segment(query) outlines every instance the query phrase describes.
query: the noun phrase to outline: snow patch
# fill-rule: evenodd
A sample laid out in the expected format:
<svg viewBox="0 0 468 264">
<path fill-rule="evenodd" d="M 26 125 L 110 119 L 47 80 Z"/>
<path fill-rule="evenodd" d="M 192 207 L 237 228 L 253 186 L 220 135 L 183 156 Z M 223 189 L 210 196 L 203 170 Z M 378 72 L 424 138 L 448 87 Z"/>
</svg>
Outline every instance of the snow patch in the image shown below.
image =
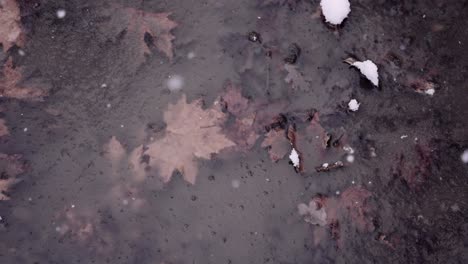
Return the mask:
<svg viewBox="0 0 468 264">
<path fill-rule="evenodd" d="M 350 110 L 354 112 L 358 110 L 360 105 L 360 103 L 355 99 L 351 99 L 349 103 L 348 104 L 349 111 Z"/>
<path fill-rule="evenodd" d="M 425 90 L 425 94 L 432 96 L 435 94 L 435 89 L 434 88 L 430 88 L 430 89 Z"/>
<path fill-rule="evenodd" d="M 368 60 L 360 62 L 358 61 L 351 64 L 352 65 L 359 69 L 362 74 L 376 86 L 378 86 L 379 83 L 378 68 L 375 63 L 369 60 Z"/>
<path fill-rule="evenodd" d="M 327 22 L 334 25 L 338 25 L 342 23 L 347 17 L 351 10 L 350 8 L 350 4 L 349 0 L 321 0 L 320 7 L 321 5 L 323 15 L 324 15 L 326 22 Z"/>
<path fill-rule="evenodd" d="M 300 165 L 300 161 L 298 152 L 293 148 L 290 155 L 289 156 L 290 159 L 293 164 L 294 167 L 298 168 Z"/>
</svg>

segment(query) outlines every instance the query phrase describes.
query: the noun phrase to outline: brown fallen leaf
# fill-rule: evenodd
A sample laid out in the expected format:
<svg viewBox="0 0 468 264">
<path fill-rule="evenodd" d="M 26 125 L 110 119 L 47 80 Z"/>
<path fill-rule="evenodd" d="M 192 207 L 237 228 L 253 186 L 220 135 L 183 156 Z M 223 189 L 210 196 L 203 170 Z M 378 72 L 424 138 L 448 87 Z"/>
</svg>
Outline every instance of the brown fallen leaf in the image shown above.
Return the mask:
<svg viewBox="0 0 468 264">
<path fill-rule="evenodd" d="M 259 136 L 255 128 L 256 112 L 249 103 L 249 100 L 242 95 L 240 87 L 228 81 L 225 90 L 227 91 L 220 97 L 219 102 L 222 108 L 235 117 L 234 121 L 227 125 L 225 130 L 228 137 L 235 142 L 238 149 L 245 151 L 251 148 L 255 143 Z"/>
<path fill-rule="evenodd" d="M 11 56 L 7 61 L 3 67 L 3 76 L 0 80 L 0 97 L 4 97 L 25 100 L 38 101 L 42 101 L 44 96 L 46 96 L 46 92 L 40 89 L 34 88 L 25 87 L 21 87 L 19 84 L 22 78 L 20 68 L 14 66 Z"/>
<path fill-rule="evenodd" d="M 20 14 L 20 10 L 18 4 L 16 0 L 0 0 L 0 42 L 3 46 L 3 50 L 6 51 L 15 44 L 22 46 L 24 39 L 21 27 Z"/>
<path fill-rule="evenodd" d="M 157 167 L 159 171 L 160 176 L 164 182 L 169 182 L 175 169 L 183 174 L 184 179 L 188 182 L 194 184 L 196 179 L 198 168 L 196 159 L 211 159 L 211 154 L 217 153 L 226 148 L 235 146 L 235 143 L 228 139 L 221 131 L 220 125 L 225 122 L 226 116 L 218 107 L 214 107 L 203 110 L 201 100 L 196 100 L 188 104 L 184 94 L 181 99 L 176 104 L 170 104 L 164 114 L 164 120 L 167 124 L 164 137 L 158 139 L 144 148 L 141 146 L 137 148 L 131 156 L 130 161 L 137 174 L 141 174 L 145 172 L 147 167 Z"/>
<path fill-rule="evenodd" d="M 9 155 L 0 153 L 0 201 L 4 200 L 8 200 L 10 199 L 7 194 L 10 188 L 19 181 L 17 178 L 17 176 L 25 172 L 25 165 L 22 160 L 22 155 Z"/>
<path fill-rule="evenodd" d="M 347 235 L 350 232 L 343 232 L 343 230 L 352 227 L 356 228 L 358 232 L 372 232 L 375 228 L 371 214 L 373 210 L 369 203 L 372 193 L 363 187 L 353 186 L 348 188 L 338 197 L 326 197 L 322 195 L 318 195 L 311 200 L 309 205 L 303 204 L 299 204 L 298 207 L 300 215 L 305 217 L 305 221 L 309 223 L 321 226 L 328 226 L 330 232 L 331 238 L 337 240 L 339 246 L 341 247 L 344 240 L 343 234 Z"/>
<path fill-rule="evenodd" d="M 134 59 L 140 63 L 144 62 L 145 55 L 153 53 L 145 40 L 145 35 L 150 36 L 155 47 L 169 58 L 172 60 L 173 56 L 173 46 L 172 42 L 175 38 L 171 32 L 178 24 L 168 17 L 172 14 L 168 12 L 156 13 L 148 12 L 129 7 L 127 8 L 115 5 L 108 9 L 113 11 L 110 15 L 111 19 L 105 30 L 106 35 L 113 34 L 115 35 L 109 37 L 115 37 L 125 32 L 123 41 L 127 49 L 131 50 L 135 55 Z"/>
<path fill-rule="evenodd" d="M 411 151 L 407 151 L 399 155 L 398 163 L 396 165 L 392 170 L 393 174 L 401 178 L 412 189 L 417 189 L 420 185 L 424 183 L 426 179 L 430 176 L 431 172 L 432 162 L 432 152 L 429 146 L 419 143 L 414 146 L 414 149 Z"/>
<path fill-rule="evenodd" d="M 78 245 L 83 246 L 95 253 L 102 254 L 109 254 L 115 244 L 112 238 L 112 233 L 106 229 L 101 216 L 90 210 L 74 208 L 67 208 L 62 211 L 57 213 L 54 220 L 56 226 L 55 228 L 58 234 L 62 237 L 66 236 L 68 238 L 78 243 Z"/>
<path fill-rule="evenodd" d="M 281 159 L 292 150 L 292 146 L 285 133 L 285 130 L 276 130 L 272 129 L 267 133 L 263 142 L 262 143 L 261 147 L 265 148 L 269 148 L 268 150 L 270 158 L 272 161 L 276 162 Z"/>
<path fill-rule="evenodd" d="M 0 119 L 0 137 L 2 137 L 8 135 L 9 135 L 9 131 L 7 125 L 6 127 L 5 121 L 4 119 Z"/>
<path fill-rule="evenodd" d="M 352 223 L 359 231 L 364 232 L 369 232 L 373 231 L 375 227 L 369 214 L 371 210 L 367 203 L 369 198 L 372 196 L 372 193 L 366 189 L 361 187 L 353 186 L 345 190 L 341 195 L 339 202 L 341 208 L 347 210 L 342 217 L 349 217 Z"/>
<path fill-rule="evenodd" d="M 306 171 L 307 172 L 315 171 L 315 167 L 314 164 L 322 164 L 326 155 L 325 150 L 326 152 L 327 145 L 328 135 L 324 128 L 321 126 L 318 113 L 315 113 L 312 119 L 309 124 L 306 128 L 296 132 L 295 137 L 294 148 L 301 153 L 300 159 L 304 161 L 302 164 L 300 172 Z"/>
<path fill-rule="evenodd" d="M 107 158 L 114 164 L 115 164 L 119 163 L 124 156 L 125 156 L 126 152 L 124 148 L 120 142 L 119 142 L 115 136 L 113 136 L 110 140 L 104 147 L 104 153 Z"/>
<path fill-rule="evenodd" d="M 234 121 L 228 123 L 225 129 L 225 133 L 232 141 L 236 143 L 236 147 L 241 151 L 246 151 L 252 148 L 255 144 L 260 135 L 266 132 L 265 128 L 273 123 L 279 114 L 286 108 L 287 104 L 281 101 L 271 102 L 265 102 L 261 100 L 252 101 L 246 98 L 242 95 L 240 87 L 230 82 L 228 82 L 225 88 L 225 93 L 221 95 L 219 100 L 221 107 L 234 117 Z"/>
<path fill-rule="evenodd" d="M 290 64 L 286 64 L 285 63 L 284 68 L 286 70 L 287 74 L 284 80 L 285 80 L 286 83 L 290 84 L 293 90 L 308 91 L 310 86 L 305 79 L 302 73 L 298 70 L 296 65 Z"/>
<path fill-rule="evenodd" d="M 298 207 L 299 214 L 304 217 L 304 220 L 309 223 L 315 225 L 323 226 L 327 225 L 327 214 L 320 198 L 316 197 L 311 200 L 308 205 L 303 203 L 299 204 Z"/>
<path fill-rule="evenodd" d="M 229 112 L 235 116 L 241 116 L 245 114 L 248 110 L 249 106 L 249 100 L 242 95 L 240 87 L 236 85 L 231 82 L 228 82 L 226 86 L 226 92 L 221 96 L 220 101 L 226 109 Z"/>
</svg>

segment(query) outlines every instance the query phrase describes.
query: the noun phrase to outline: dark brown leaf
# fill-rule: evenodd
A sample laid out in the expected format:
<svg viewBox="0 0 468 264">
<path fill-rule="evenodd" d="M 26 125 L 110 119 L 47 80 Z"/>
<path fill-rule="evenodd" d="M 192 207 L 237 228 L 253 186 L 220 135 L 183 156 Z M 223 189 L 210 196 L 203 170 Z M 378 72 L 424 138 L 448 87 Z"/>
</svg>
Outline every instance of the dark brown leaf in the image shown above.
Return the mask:
<svg viewBox="0 0 468 264">
<path fill-rule="evenodd" d="M 40 89 L 35 88 L 23 87 L 19 85 L 22 78 L 20 70 L 18 67 L 14 67 L 11 56 L 3 67 L 3 76 L 0 80 L 0 97 L 4 97 L 25 100 L 38 101 L 42 101 L 44 96 L 46 96 L 46 92 Z"/>
</svg>

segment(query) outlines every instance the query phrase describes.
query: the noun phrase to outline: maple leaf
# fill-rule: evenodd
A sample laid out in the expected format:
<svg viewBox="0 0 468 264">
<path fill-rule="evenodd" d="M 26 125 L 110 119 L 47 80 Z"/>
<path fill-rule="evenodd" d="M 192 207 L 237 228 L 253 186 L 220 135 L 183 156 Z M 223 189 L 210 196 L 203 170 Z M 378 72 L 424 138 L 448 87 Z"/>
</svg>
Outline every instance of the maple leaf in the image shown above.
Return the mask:
<svg viewBox="0 0 468 264">
<path fill-rule="evenodd" d="M 101 254 L 109 254 L 115 244 L 112 238 L 112 234 L 109 230 L 105 228 L 106 226 L 102 224 L 103 222 L 102 216 L 88 209 L 66 208 L 55 215 L 54 223 L 56 223 L 56 230 L 59 235 L 63 237 L 64 236 L 75 241 L 79 245 L 84 246 L 94 253 Z"/>
<path fill-rule="evenodd" d="M 231 114 L 235 117 L 235 121 L 230 123 L 226 129 L 227 136 L 235 142 L 238 148 L 245 151 L 251 148 L 255 143 L 259 136 L 255 130 L 256 113 L 249 104 L 249 100 L 242 95 L 240 87 L 230 82 L 228 82 L 226 86 L 226 92 L 221 96 L 219 100 L 222 106 Z"/>
<path fill-rule="evenodd" d="M 325 162 L 335 162 L 345 152 L 340 148 L 327 148 L 327 144 L 330 139 L 329 135 L 320 123 L 319 114 L 315 113 L 308 126 L 304 129 L 297 132 L 295 136 L 294 148 L 300 152 L 301 159 L 304 161 L 301 165 L 300 172 L 310 172 L 316 170 L 315 166 L 320 165 Z"/>
<path fill-rule="evenodd" d="M 3 67 L 3 77 L 0 81 L 0 97 L 4 97 L 18 99 L 36 101 L 41 101 L 46 94 L 47 93 L 40 89 L 17 86 L 22 79 L 20 70 L 18 67 L 14 67 L 11 56 L 7 61 Z"/>
<path fill-rule="evenodd" d="M 6 51 L 15 44 L 22 45 L 24 40 L 20 22 L 20 10 L 18 4 L 16 0 L 0 0 L 0 42 L 3 46 L 4 51 Z"/>
<path fill-rule="evenodd" d="M 7 155 L 0 152 L 0 200 L 8 200 L 10 199 L 8 195 L 6 195 L 10 188 L 19 181 L 16 177 L 25 171 L 25 167 L 24 162 L 21 161 L 21 155 Z"/>
<path fill-rule="evenodd" d="M 136 172 L 140 175 L 145 169 L 145 163 L 150 167 L 157 166 L 160 176 L 164 182 L 169 182 L 175 169 L 178 170 L 187 182 L 194 184 L 197 176 L 198 168 L 196 159 L 210 159 L 212 154 L 217 153 L 226 148 L 235 146 L 235 143 L 228 139 L 221 131 L 220 124 L 224 123 L 226 116 L 219 108 L 215 107 L 204 110 L 202 107 L 202 100 L 196 100 L 188 104 L 184 94 L 181 99 L 175 104 L 169 104 L 168 108 L 164 113 L 164 120 L 167 124 L 164 137 L 157 140 L 144 148 L 141 146 L 135 149 L 130 160 Z"/>
<path fill-rule="evenodd" d="M 283 129 L 277 130 L 272 129 L 265 135 L 265 139 L 262 143 L 261 147 L 265 148 L 269 148 L 268 150 L 270 158 L 272 161 L 276 162 L 281 159 L 287 154 L 291 151 L 292 147 L 290 142 L 287 138 Z"/>
<path fill-rule="evenodd" d="M 114 164 L 118 163 L 125 156 L 126 152 L 124 148 L 120 142 L 119 142 L 115 136 L 114 135 L 104 147 L 105 156 Z"/>
<path fill-rule="evenodd" d="M 303 203 L 299 204 L 298 207 L 299 215 L 304 216 L 304 220 L 309 223 L 315 225 L 323 226 L 327 225 L 327 214 L 320 198 L 316 197 L 310 201 L 308 205 Z"/>
<path fill-rule="evenodd" d="M 346 210 L 345 214 L 348 215 L 344 217 L 349 217 L 354 225 L 361 231 L 367 231 L 369 232 L 374 230 L 374 226 L 368 214 L 371 211 L 367 204 L 368 199 L 372 196 L 371 192 L 361 187 L 352 186 L 343 192 L 340 198 L 340 204 L 341 208 Z"/>
<path fill-rule="evenodd" d="M 234 121 L 229 123 L 225 130 L 228 137 L 233 140 L 241 151 L 246 151 L 252 147 L 253 147 L 259 136 L 261 134 L 265 133 L 265 127 L 273 122 L 280 112 L 285 109 L 285 104 L 282 102 L 269 102 L 251 101 L 242 95 L 240 87 L 230 82 L 228 82 L 225 88 L 225 93 L 221 96 L 219 101 L 223 108 L 234 117 Z"/>
<path fill-rule="evenodd" d="M 148 12 L 129 7 L 125 8 L 116 5 L 108 10 L 112 10 L 111 19 L 108 26 L 104 30 L 106 35 L 112 34 L 114 38 L 123 32 L 127 32 L 124 36 L 123 42 L 131 52 L 135 53 L 135 59 L 139 62 L 144 61 L 145 55 L 152 53 L 145 39 L 145 34 L 151 36 L 152 42 L 156 48 L 172 60 L 173 56 L 173 47 L 172 42 L 175 38 L 171 32 L 178 24 L 168 17 L 172 14 L 169 12 L 157 13 Z"/>
<path fill-rule="evenodd" d="M 407 184 L 411 189 L 415 189 L 419 187 L 430 176 L 432 164 L 432 152 L 429 146 L 428 146 L 419 143 L 414 146 L 414 150 L 406 151 L 400 154 L 398 162 L 392 170 L 394 174 L 402 178 Z"/>
<path fill-rule="evenodd" d="M 337 240 L 339 246 L 343 246 L 343 238 L 340 233 L 348 234 L 347 230 L 342 230 L 353 226 L 360 232 L 372 232 L 375 228 L 371 215 L 372 209 L 368 202 L 373 193 L 362 187 L 356 186 L 351 186 L 344 191 L 340 197 L 326 197 L 322 195 L 318 195 L 311 200 L 309 204 L 299 204 L 298 206 L 299 214 L 304 217 L 305 221 L 311 224 L 322 226 L 328 226 L 331 235 L 333 239 Z M 345 225 L 343 224 L 348 222 L 351 226 Z"/>
</svg>

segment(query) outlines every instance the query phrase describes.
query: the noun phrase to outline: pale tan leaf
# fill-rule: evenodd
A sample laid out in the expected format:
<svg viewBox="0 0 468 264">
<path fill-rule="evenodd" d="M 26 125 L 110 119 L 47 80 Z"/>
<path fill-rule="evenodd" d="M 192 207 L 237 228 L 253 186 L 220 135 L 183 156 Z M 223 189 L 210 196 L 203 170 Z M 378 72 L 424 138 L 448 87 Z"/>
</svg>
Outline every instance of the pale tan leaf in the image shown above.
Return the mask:
<svg viewBox="0 0 468 264">
<path fill-rule="evenodd" d="M 236 145 L 222 133 L 220 125 L 224 122 L 226 118 L 225 114 L 216 108 L 202 109 L 202 104 L 200 100 L 188 103 L 184 94 L 181 99 L 175 104 L 170 104 L 164 114 L 164 120 L 167 125 L 164 137 L 148 145 L 146 150 L 139 149 L 135 150 L 137 154 L 132 156 L 131 161 L 137 172 L 141 173 L 142 169 L 143 156 L 148 155 L 148 166 L 158 168 L 160 177 L 166 182 L 170 180 L 174 171 L 176 170 L 183 174 L 185 180 L 190 183 L 194 184 L 198 171 L 197 159 L 211 159 L 211 154 L 217 153 L 226 148 Z M 142 150 L 140 158 L 137 153 Z"/>
<path fill-rule="evenodd" d="M 113 163 L 117 163 L 125 156 L 126 152 L 124 148 L 120 142 L 119 142 L 115 136 L 113 136 L 110 140 L 104 147 L 105 156 Z"/>
<path fill-rule="evenodd" d="M 41 89 L 26 87 L 22 87 L 18 85 L 22 78 L 20 70 L 18 67 L 14 67 L 12 59 L 10 57 L 3 67 L 3 76 L 0 80 L 0 97 L 4 97 L 25 100 L 38 101 L 42 101 L 44 96 L 46 96 L 46 92 Z"/>
<path fill-rule="evenodd" d="M 20 22 L 20 10 L 18 4 L 16 0 L 0 0 L 0 42 L 3 46 L 3 50 L 6 51 L 15 44 L 22 46 L 23 42 L 23 35 Z"/>
</svg>

